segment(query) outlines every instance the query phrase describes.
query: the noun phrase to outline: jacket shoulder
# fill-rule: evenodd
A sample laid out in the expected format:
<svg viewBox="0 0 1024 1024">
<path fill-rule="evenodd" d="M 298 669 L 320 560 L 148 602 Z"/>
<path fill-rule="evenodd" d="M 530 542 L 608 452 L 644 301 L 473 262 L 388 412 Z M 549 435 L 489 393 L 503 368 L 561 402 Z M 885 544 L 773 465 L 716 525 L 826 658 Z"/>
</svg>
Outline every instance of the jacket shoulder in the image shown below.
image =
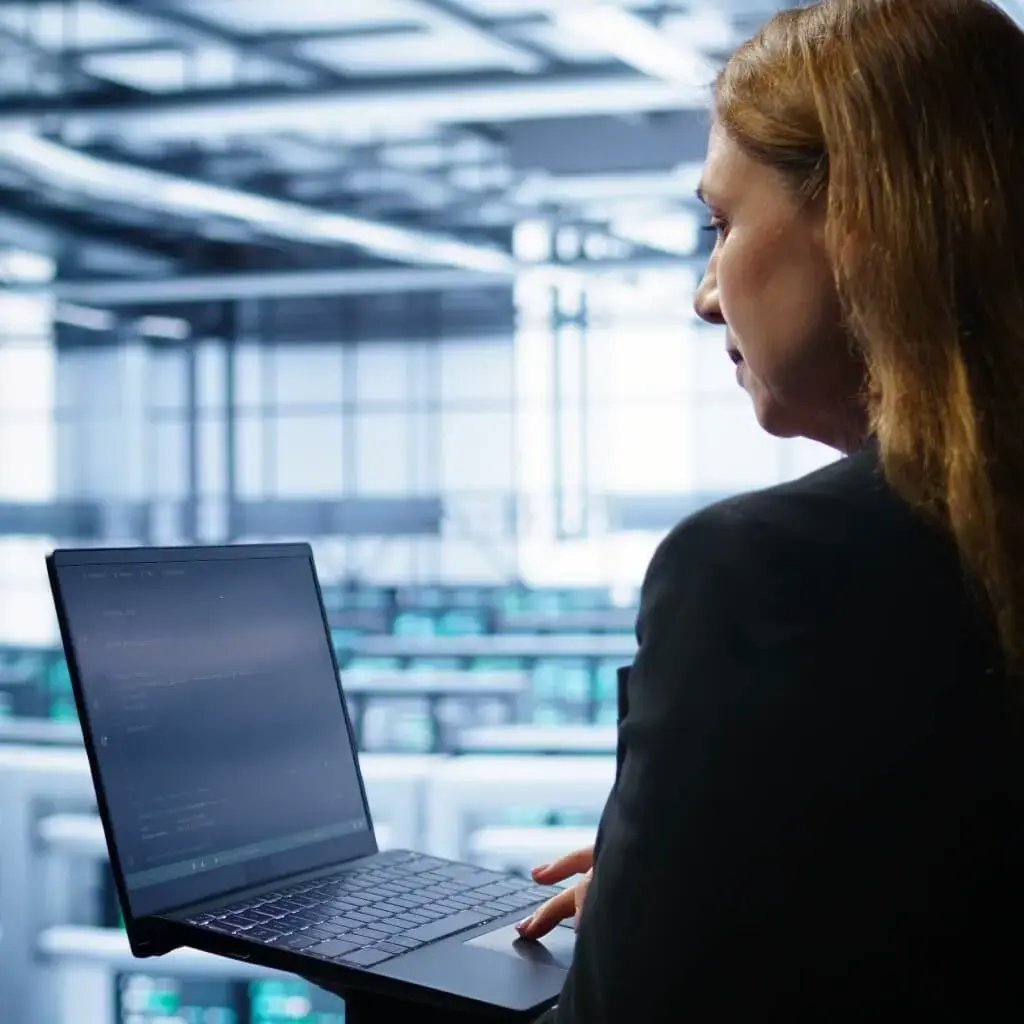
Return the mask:
<svg viewBox="0 0 1024 1024">
<path fill-rule="evenodd" d="M 682 519 L 661 542 L 662 558 L 710 545 L 730 548 L 747 540 L 771 540 L 777 542 L 830 547 L 834 553 L 843 547 L 854 548 L 861 544 L 875 545 L 899 535 L 940 536 L 889 487 L 873 448 L 838 461 L 795 480 L 732 496 L 713 503 Z"/>
<path fill-rule="evenodd" d="M 957 579 L 955 549 L 947 539 L 915 513 L 887 484 L 873 447 L 840 460 L 793 481 L 733 496 L 705 507 L 681 520 L 659 544 L 645 577 L 641 602 L 641 628 L 644 608 L 657 593 L 696 576 L 730 581 L 733 588 L 756 587 L 780 599 L 785 591 L 799 601 L 818 600 L 832 605 L 841 591 L 850 594 L 862 588 L 877 588 L 902 565 L 912 574 L 935 573 L 954 586 Z"/>
</svg>

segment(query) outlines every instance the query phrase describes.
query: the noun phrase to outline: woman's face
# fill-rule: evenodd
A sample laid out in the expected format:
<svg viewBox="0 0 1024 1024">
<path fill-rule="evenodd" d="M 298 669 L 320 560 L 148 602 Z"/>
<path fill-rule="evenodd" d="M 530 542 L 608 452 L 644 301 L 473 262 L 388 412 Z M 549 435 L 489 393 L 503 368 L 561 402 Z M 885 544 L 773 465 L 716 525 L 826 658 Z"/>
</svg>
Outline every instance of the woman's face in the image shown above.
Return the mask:
<svg viewBox="0 0 1024 1024">
<path fill-rule="evenodd" d="M 824 248 L 824 203 L 802 212 L 775 170 L 748 157 L 716 123 L 712 126 L 702 180 L 703 196 L 719 236 L 693 303 L 696 313 L 706 322 L 726 325 L 725 346 L 736 363 L 739 382 L 751 397 L 758 421 L 764 430 L 778 437 L 805 436 L 848 452 L 863 443 L 868 423 L 859 397 L 864 375 L 863 363 L 850 354 L 842 331 L 840 306 Z"/>
</svg>

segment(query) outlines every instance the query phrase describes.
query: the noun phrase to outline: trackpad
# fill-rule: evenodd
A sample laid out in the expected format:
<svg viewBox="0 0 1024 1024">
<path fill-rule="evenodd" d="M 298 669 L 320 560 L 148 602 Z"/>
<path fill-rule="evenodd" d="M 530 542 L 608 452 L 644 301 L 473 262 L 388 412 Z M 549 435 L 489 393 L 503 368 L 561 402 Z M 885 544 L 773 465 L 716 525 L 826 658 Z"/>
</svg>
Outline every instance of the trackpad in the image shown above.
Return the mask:
<svg viewBox="0 0 1024 1024">
<path fill-rule="evenodd" d="M 466 940 L 465 945 L 483 947 L 514 957 L 528 960 L 532 962 L 549 964 L 568 970 L 572 961 L 575 939 L 575 931 L 569 928 L 557 927 L 538 941 L 521 939 L 512 925 Z"/>
</svg>

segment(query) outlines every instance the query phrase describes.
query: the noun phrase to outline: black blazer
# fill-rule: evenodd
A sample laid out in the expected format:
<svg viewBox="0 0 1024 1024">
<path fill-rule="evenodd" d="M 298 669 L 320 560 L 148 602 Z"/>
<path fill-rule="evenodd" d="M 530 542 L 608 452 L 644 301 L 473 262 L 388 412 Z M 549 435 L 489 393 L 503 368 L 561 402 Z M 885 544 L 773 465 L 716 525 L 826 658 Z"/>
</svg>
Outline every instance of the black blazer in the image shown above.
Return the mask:
<svg viewBox="0 0 1024 1024">
<path fill-rule="evenodd" d="M 558 1006 L 544 1018 L 563 1024 L 665 1021 L 757 1021 L 774 1012 L 787 1021 L 908 1021 L 916 1011 L 942 1020 L 989 1021 L 1008 999 L 1012 1017 L 1024 1010 L 1020 960 L 1024 919 L 1024 743 L 990 621 L 965 587 L 953 544 L 917 517 L 887 488 L 873 438 L 860 451 L 797 481 L 726 500 L 685 519 L 659 546 L 645 578 L 637 627 L 639 650 L 621 695 L 617 778 L 600 821 L 595 872 L 579 931 L 575 958 Z"/>
</svg>

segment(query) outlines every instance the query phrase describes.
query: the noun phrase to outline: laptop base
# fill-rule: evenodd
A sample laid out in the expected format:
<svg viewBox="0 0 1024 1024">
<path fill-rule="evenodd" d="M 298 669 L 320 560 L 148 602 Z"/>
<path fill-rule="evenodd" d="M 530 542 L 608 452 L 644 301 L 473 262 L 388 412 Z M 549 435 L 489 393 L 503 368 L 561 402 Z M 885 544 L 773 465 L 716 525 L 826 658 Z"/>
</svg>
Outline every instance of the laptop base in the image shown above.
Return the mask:
<svg viewBox="0 0 1024 1024">
<path fill-rule="evenodd" d="M 345 1002 L 345 1024 L 388 1024 L 392 1022 L 414 1022 L 418 1024 L 502 1024 L 506 1022 L 523 1021 L 522 1015 L 470 1013 L 438 1008 L 427 1004 L 360 991 L 338 989 L 314 978 L 306 978 L 312 983 L 343 998 Z"/>
</svg>

